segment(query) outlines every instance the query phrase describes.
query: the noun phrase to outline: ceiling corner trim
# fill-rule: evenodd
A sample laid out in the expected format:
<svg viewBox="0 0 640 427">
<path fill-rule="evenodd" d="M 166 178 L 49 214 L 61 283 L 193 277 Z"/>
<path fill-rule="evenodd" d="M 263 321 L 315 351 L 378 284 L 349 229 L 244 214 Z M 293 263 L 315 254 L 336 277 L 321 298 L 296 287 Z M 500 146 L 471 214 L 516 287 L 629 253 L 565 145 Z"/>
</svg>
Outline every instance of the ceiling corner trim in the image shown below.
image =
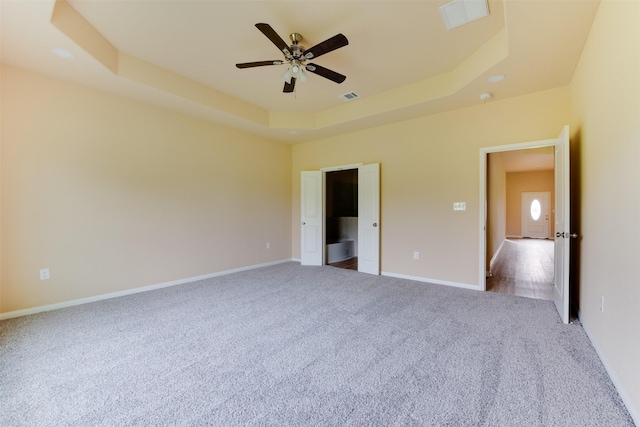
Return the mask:
<svg viewBox="0 0 640 427">
<path fill-rule="evenodd" d="M 328 127 L 375 116 L 380 114 L 403 109 L 434 100 L 454 93 L 451 78 L 451 73 L 446 73 L 360 99 L 356 102 L 342 105 L 318 112 L 317 124 L 321 128 Z"/>
<path fill-rule="evenodd" d="M 51 18 L 51 23 L 80 47 L 115 75 L 169 93 L 211 108 L 245 119 L 263 126 L 269 126 L 269 112 L 266 110 L 228 95 L 152 64 L 121 52 L 114 46 L 78 12 L 73 7 L 67 0 L 55 0 L 54 7 Z"/>
<path fill-rule="evenodd" d="M 308 130 L 313 130 L 317 129 L 316 118 L 316 114 L 311 112 L 276 111 L 269 111 L 269 124 L 270 128 L 275 129 Z"/>
<path fill-rule="evenodd" d="M 265 126 L 269 126 L 269 112 L 266 110 L 218 91 L 207 86 L 132 56 L 120 52 L 117 76 L 122 77 L 183 98 L 197 103 L 250 121 Z"/>
<path fill-rule="evenodd" d="M 461 64 L 452 71 L 454 85 L 458 90 L 470 83 L 480 75 L 506 58 L 509 55 L 507 32 L 505 27 L 495 35 L 470 56 L 464 60 Z"/>
<path fill-rule="evenodd" d="M 138 58 L 121 52 L 107 39 L 66 0 L 55 0 L 50 22 L 101 64 L 117 76 L 181 98 L 207 108 L 233 116 L 267 129 L 314 130 L 325 129 L 377 116 L 384 113 L 399 111 L 428 103 L 456 93 L 508 56 L 508 40 L 506 28 L 502 29 L 476 51 L 451 71 L 363 98 L 348 104 L 344 104 L 316 112 L 270 111 Z"/>
<path fill-rule="evenodd" d="M 113 73 L 117 73 L 119 56 L 116 48 L 81 15 L 75 10 L 67 0 L 55 0 L 54 6 L 50 22 L 69 38 Z"/>
</svg>

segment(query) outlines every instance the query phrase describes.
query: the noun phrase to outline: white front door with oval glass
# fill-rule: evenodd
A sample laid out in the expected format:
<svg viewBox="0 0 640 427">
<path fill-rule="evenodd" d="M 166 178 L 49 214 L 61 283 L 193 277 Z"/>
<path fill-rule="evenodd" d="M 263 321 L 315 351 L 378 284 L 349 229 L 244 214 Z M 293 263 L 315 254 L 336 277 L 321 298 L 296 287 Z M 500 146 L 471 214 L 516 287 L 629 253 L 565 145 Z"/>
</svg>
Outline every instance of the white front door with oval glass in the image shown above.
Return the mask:
<svg viewBox="0 0 640 427">
<path fill-rule="evenodd" d="M 549 238 L 549 206 L 550 192 L 522 192 L 522 237 L 535 238 Z"/>
</svg>

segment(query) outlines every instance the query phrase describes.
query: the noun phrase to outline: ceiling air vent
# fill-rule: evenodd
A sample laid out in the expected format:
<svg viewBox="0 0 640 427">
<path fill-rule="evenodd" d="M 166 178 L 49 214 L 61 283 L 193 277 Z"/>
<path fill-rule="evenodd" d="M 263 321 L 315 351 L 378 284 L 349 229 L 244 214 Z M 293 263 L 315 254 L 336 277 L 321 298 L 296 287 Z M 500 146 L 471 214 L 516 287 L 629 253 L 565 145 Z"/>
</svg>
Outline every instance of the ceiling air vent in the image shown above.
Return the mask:
<svg viewBox="0 0 640 427">
<path fill-rule="evenodd" d="M 360 97 L 357 93 L 353 92 L 349 92 L 338 96 L 338 97 L 344 101 L 350 101 L 356 99 Z"/>
<path fill-rule="evenodd" d="M 438 8 L 447 29 L 447 31 L 478 19 L 488 16 L 488 9 L 487 0 L 454 0 Z"/>
</svg>

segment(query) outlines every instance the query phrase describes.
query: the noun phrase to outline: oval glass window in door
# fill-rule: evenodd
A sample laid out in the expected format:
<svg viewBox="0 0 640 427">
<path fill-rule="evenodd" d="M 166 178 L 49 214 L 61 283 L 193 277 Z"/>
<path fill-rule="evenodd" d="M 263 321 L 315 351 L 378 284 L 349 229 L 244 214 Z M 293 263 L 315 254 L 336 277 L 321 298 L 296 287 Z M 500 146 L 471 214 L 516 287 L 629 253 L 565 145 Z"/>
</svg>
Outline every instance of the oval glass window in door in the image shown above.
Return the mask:
<svg viewBox="0 0 640 427">
<path fill-rule="evenodd" d="M 539 201 L 540 200 L 534 199 L 531 204 L 530 208 L 530 212 L 531 218 L 535 221 L 536 221 L 540 218 L 541 214 L 541 205 Z"/>
</svg>

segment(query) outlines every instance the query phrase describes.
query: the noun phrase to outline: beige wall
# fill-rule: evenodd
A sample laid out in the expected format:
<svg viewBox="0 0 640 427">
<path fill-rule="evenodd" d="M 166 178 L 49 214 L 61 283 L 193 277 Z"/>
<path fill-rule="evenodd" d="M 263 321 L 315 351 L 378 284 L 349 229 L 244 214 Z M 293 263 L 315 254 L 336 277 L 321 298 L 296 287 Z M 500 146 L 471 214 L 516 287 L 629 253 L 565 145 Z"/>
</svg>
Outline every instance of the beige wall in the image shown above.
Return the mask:
<svg viewBox="0 0 640 427">
<path fill-rule="evenodd" d="M 506 232 L 507 236 L 522 237 L 522 232 L 521 228 L 522 222 L 522 192 L 550 192 L 549 209 L 549 229 L 550 236 L 553 236 L 554 230 L 553 212 L 554 200 L 554 170 L 548 170 L 546 171 L 512 172 L 506 174 Z"/>
<path fill-rule="evenodd" d="M 485 104 L 298 145 L 293 146 L 293 206 L 292 245 L 294 258 L 300 258 L 300 171 L 360 162 L 381 164 L 381 270 L 387 272 L 470 285 L 479 285 L 479 148 L 536 140 L 555 138 L 569 119 L 569 92 L 567 87 L 505 100 L 496 99 Z M 451 210 L 453 202 L 467 202 L 467 210 L 463 212 Z M 420 251 L 420 260 L 413 260 L 413 251 Z"/>
<path fill-rule="evenodd" d="M 487 158 L 487 230 L 486 270 L 490 272 L 490 263 L 506 237 L 506 174 L 502 160 L 502 153 L 488 153 Z"/>
<path fill-rule="evenodd" d="M 0 313 L 2 313 L 2 294 L 3 256 L 3 251 L 4 245 L 2 244 L 4 233 L 2 225 L 3 223 L 2 217 L 3 205 L 2 189 L 3 187 L 3 174 L 4 176 L 3 168 L 2 155 L 3 151 L 2 146 L 2 131 L 3 127 L 2 104 L 1 102 L 3 93 L 2 89 L 3 87 L 3 68 L 0 64 Z"/>
<path fill-rule="evenodd" d="M 2 264 L 0 313 L 167 282 L 291 257 L 291 147 L 179 114 L 5 66 L 2 72 L 2 170 Z M 51 280 L 39 281 L 39 269 L 50 267 Z"/>
<path fill-rule="evenodd" d="M 572 163 L 575 173 L 572 177 L 577 189 L 573 206 L 575 212 L 574 225 L 581 236 L 572 249 L 579 258 L 579 268 L 576 277 L 579 282 L 579 305 L 584 326 L 609 369 L 636 421 L 640 421 L 640 131 L 640 1 L 602 1 L 571 84 L 572 130 Z M 599 312 L 599 295 L 605 296 L 605 311 Z"/>
</svg>

